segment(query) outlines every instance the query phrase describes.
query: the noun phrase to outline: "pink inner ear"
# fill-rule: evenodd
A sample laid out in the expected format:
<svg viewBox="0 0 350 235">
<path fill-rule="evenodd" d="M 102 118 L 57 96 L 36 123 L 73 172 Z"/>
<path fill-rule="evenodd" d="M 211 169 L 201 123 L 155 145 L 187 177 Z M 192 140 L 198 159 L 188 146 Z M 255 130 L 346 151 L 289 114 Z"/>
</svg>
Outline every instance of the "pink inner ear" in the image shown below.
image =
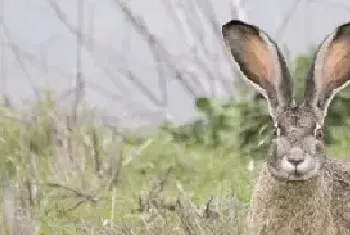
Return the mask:
<svg viewBox="0 0 350 235">
<path fill-rule="evenodd" d="M 325 59 L 323 69 L 322 88 L 326 90 L 335 89 L 341 86 L 349 79 L 350 71 L 350 43 L 344 40 L 340 40 L 337 42 L 333 42 L 329 47 Z"/>
<path fill-rule="evenodd" d="M 248 70 L 255 75 L 250 78 L 253 79 L 260 79 L 256 81 L 253 80 L 254 83 L 261 84 L 267 83 L 275 88 L 274 73 L 274 66 L 271 60 L 270 54 L 269 53 L 269 49 L 266 43 L 263 39 L 256 37 L 250 37 L 244 39 L 244 61 L 246 65 Z M 265 81 L 261 80 L 265 79 Z"/>
</svg>

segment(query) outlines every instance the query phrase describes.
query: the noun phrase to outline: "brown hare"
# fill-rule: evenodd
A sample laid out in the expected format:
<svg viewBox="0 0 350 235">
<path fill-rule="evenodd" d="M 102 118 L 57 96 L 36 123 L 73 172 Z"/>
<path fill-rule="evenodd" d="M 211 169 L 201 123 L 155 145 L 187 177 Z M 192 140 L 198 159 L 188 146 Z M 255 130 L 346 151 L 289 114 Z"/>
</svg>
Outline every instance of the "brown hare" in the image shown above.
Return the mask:
<svg viewBox="0 0 350 235">
<path fill-rule="evenodd" d="M 267 99 L 270 113 L 274 122 L 275 136 L 271 144 L 267 159 L 262 168 L 253 191 L 251 206 L 248 218 L 247 235 L 350 235 L 350 166 L 343 163 L 338 160 L 327 158 L 323 136 L 324 122 L 328 107 L 334 95 L 347 85 L 350 80 L 350 22 L 339 26 L 320 43 L 314 57 L 312 67 L 306 78 L 306 88 L 303 102 L 296 104 L 293 95 L 292 79 L 284 58 L 274 40 L 258 27 L 238 20 L 233 20 L 222 26 L 222 32 L 225 43 L 246 79 Z"/>
</svg>

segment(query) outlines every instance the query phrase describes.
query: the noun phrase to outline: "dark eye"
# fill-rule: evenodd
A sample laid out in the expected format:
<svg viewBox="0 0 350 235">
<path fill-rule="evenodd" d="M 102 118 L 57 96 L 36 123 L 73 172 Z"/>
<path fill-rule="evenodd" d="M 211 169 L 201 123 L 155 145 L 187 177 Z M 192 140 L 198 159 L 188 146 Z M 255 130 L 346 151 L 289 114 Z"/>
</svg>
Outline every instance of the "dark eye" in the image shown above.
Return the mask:
<svg viewBox="0 0 350 235">
<path fill-rule="evenodd" d="M 280 125 L 276 125 L 274 129 L 274 136 L 277 137 L 281 135 L 284 135 L 285 133 L 285 129 Z"/>
<path fill-rule="evenodd" d="M 274 129 L 274 134 L 273 132 L 274 137 L 278 137 L 279 136 L 281 132 L 280 128 L 276 127 Z"/>
<path fill-rule="evenodd" d="M 322 140 L 324 137 L 324 133 L 322 129 L 321 128 L 317 128 L 316 130 L 315 128 L 315 136 L 317 139 Z"/>
</svg>

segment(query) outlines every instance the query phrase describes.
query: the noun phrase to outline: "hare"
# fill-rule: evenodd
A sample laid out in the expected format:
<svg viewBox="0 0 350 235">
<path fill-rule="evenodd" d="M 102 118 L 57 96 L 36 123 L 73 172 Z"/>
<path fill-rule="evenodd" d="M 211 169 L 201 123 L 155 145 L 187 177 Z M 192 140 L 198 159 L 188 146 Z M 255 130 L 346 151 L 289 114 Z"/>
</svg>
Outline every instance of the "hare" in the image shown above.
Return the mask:
<svg viewBox="0 0 350 235">
<path fill-rule="evenodd" d="M 350 80 L 350 22 L 339 26 L 321 42 L 313 59 L 313 64 L 306 79 L 306 87 L 302 103 L 297 103 L 294 99 L 291 76 L 282 53 L 274 40 L 265 32 L 253 25 L 237 20 L 233 20 L 222 26 L 222 33 L 224 41 L 245 78 L 267 99 L 270 114 L 274 123 L 275 132 L 266 161 L 264 163 L 254 187 L 248 219 L 247 235 L 350 235 L 350 166 L 338 160 L 326 158 L 323 130 L 328 107 L 334 95 L 347 85 Z"/>
</svg>

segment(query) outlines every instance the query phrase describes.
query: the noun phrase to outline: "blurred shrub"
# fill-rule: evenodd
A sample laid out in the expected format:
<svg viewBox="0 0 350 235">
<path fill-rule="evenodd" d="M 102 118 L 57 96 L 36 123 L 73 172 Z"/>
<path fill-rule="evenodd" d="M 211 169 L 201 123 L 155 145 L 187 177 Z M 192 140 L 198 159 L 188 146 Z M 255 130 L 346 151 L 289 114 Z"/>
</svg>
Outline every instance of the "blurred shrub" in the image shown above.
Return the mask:
<svg viewBox="0 0 350 235">
<path fill-rule="evenodd" d="M 173 134 L 175 141 L 191 145 L 202 145 L 208 147 L 214 148 L 219 146 L 229 148 L 235 144 L 240 147 L 241 156 L 249 156 L 260 159 L 265 155 L 269 143 L 272 137 L 272 131 L 273 123 L 267 111 L 267 103 L 262 95 L 257 93 L 252 101 L 243 97 L 240 102 L 229 101 L 225 103 L 219 102 L 206 97 L 200 97 L 196 99 L 195 106 L 200 116 L 188 123 L 175 127 L 170 125 L 162 127 Z M 336 143 L 341 136 L 332 135 L 332 130 L 348 125 L 347 121 L 350 116 L 350 86 L 339 93 L 333 100 L 329 108 L 326 120 L 325 135 L 327 144 Z M 309 54 L 301 55 L 296 58 L 291 72 L 293 78 L 296 100 L 300 103 L 303 98 L 305 86 L 305 79 L 308 75 L 312 62 L 314 49 L 311 49 Z"/>
</svg>

